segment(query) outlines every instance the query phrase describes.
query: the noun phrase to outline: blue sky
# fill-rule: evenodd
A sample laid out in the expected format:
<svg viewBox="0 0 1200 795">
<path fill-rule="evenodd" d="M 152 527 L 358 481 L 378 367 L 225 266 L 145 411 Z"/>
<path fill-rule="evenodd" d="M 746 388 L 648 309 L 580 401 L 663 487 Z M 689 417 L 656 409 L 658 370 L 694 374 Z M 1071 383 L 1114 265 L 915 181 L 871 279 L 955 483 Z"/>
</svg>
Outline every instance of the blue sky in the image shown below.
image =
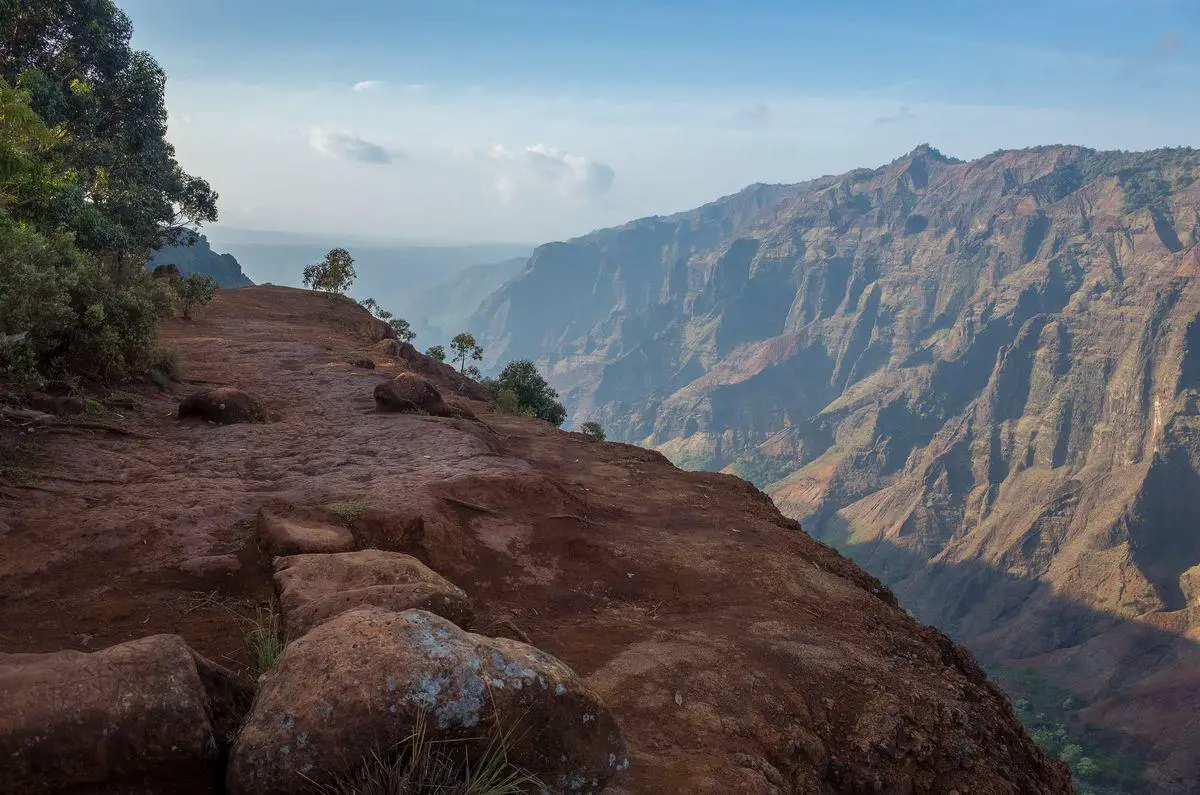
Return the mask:
<svg viewBox="0 0 1200 795">
<path fill-rule="evenodd" d="M 135 45 L 150 50 L 167 69 L 171 134 L 186 168 L 211 180 L 222 195 L 222 222 L 229 226 L 445 240 L 541 242 L 650 214 L 686 209 L 758 181 L 785 182 L 883 163 L 926 141 L 955 156 L 974 157 L 1001 148 L 1063 142 L 1127 149 L 1200 144 L 1200 6 L 1196 0 L 1026 0 L 955 2 L 835 2 L 564 0 L 439 0 L 431 3 L 329 0 L 117 0 L 135 22 Z"/>
</svg>

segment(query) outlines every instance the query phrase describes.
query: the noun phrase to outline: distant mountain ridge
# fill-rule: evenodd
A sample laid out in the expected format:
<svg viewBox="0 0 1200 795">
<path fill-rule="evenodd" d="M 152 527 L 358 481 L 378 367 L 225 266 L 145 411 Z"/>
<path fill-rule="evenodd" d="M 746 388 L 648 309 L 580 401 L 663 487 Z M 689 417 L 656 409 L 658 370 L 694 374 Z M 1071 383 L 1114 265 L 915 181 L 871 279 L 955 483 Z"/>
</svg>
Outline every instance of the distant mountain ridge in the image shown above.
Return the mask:
<svg viewBox="0 0 1200 795">
<path fill-rule="evenodd" d="M 687 213 L 651 218 L 536 249 L 525 270 L 484 302 L 469 324 L 494 360 L 535 358 L 564 397 L 575 422 L 598 419 L 613 437 L 658 448 L 683 466 L 733 470 L 767 488 L 783 511 L 846 550 L 895 588 L 902 602 L 997 663 L 1031 665 L 1076 697 L 1075 717 L 1118 730 L 1148 760 L 1153 792 L 1193 792 L 1200 786 L 1200 762 L 1190 746 L 1189 717 L 1200 705 L 1200 675 L 1188 664 L 1200 632 L 1200 534 L 1194 524 L 1200 506 L 1200 152 L 1185 148 L 1128 154 L 1061 145 L 999 152 L 965 163 L 924 145 L 885 166 L 789 185 L 757 185 Z M 1167 629 L 1174 640 L 1144 648 L 1102 617 L 1108 613 Z M 1063 600 L 1096 610 L 1065 619 Z"/>
<path fill-rule="evenodd" d="M 230 254 L 219 254 L 213 251 L 206 236 L 199 233 L 191 232 L 177 245 L 164 247 L 154 254 L 149 263 L 149 268 L 172 264 L 176 265 L 184 276 L 194 273 L 198 273 L 209 276 L 214 279 L 219 287 L 229 289 L 254 285 L 246 275 L 237 259 Z"/>
</svg>

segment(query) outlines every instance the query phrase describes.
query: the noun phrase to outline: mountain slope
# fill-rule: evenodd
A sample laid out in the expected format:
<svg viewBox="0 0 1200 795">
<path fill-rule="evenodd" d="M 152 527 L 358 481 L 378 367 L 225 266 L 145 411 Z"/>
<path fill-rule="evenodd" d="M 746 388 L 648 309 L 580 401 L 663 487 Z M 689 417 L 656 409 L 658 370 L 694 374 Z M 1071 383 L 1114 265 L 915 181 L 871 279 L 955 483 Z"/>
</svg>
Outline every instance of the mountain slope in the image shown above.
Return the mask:
<svg viewBox="0 0 1200 795">
<path fill-rule="evenodd" d="M 964 164 L 924 146 L 886 166 L 792 186 L 755 187 L 690 213 L 642 221 L 536 251 L 527 270 L 484 303 L 473 324 L 495 354 L 539 359 L 578 420 L 598 419 L 614 437 L 657 447 L 683 466 L 734 470 L 767 487 L 781 509 L 827 539 L 853 547 L 856 558 L 895 587 L 903 603 L 994 661 L 1036 663 L 1046 676 L 1099 704 L 1082 716 L 1125 731 L 1129 742 L 1152 755 L 1156 788 L 1190 792 L 1200 780 L 1200 765 L 1184 736 L 1160 736 L 1200 705 L 1200 681 L 1178 665 L 1192 647 L 1140 649 L 1114 634 L 1108 617 L 1141 618 L 1180 637 L 1200 638 L 1200 503 L 1200 292 L 1200 154 L 1191 149 L 1119 154 L 1062 146 L 1003 152 Z M 1099 689 L 1072 663 L 1091 648 L 1089 677 L 1103 679 Z M 1064 623 L 1062 601 L 1093 608 Z"/>
<path fill-rule="evenodd" d="M 164 247 L 154 254 L 149 263 L 149 267 L 172 264 L 176 265 L 183 275 L 198 273 L 212 277 L 219 287 L 228 289 L 249 286 L 254 284 L 244 273 L 237 259 L 229 254 L 218 254 L 213 251 L 206 236 L 198 233 L 190 233 L 190 237 L 182 241 L 180 245 Z"/>
<path fill-rule="evenodd" d="M 178 353 L 192 379 L 243 388 L 265 403 L 272 421 L 223 426 L 175 417 L 177 401 L 193 387 L 121 397 L 123 407 L 100 422 L 59 424 L 38 433 L 46 449 L 19 483 L 0 477 L 6 509 L 0 516 L 6 553 L 0 562 L 0 655 L 63 649 L 91 650 L 158 633 L 180 634 L 198 653 L 244 672 L 248 684 L 263 680 L 245 633 L 274 597 L 272 558 L 256 540 L 256 517 L 287 510 L 342 521 L 356 547 L 410 553 L 464 590 L 476 608 L 472 631 L 534 643 L 572 668 L 615 714 L 628 743 L 629 765 L 606 790 L 613 793 L 1063 793 L 1072 792 L 1066 768 L 1038 751 L 1017 722 L 1011 706 L 966 650 L 908 616 L 879 582 L 783 517 L 762 494 L 730 475 L 680 472 L 655 452 L 566 433 L 537 420 L 499 414 L 462 396 L 472 391 L 452 369 L 380 342 L 387 329 L 352 302 L 302 290 L 266 286 L 221 292 L 196 320 L 166 320 L 158 340 Z M 425 372 L 465 417 L 374 412 L 373 389 L 401 372 Z M 349 765 L 392 744 L 367 732 L 379 716 L 312 705 L 278 719 L 288 730 L 319 713 L 323 726 L 313 739 L 364 738 L 342 747 Z M 507 684 L 498 678 L 475 692 L 438 672 L 421 692 L 421 703 L 441 693 L 458 707 L 437 713 L 438 723 L 475 735 L 487 728 L 463 702 L 486 700 Z M 169 778 L 137 792 L 225 792 L 173 758 Z M 83 749 L 115 768 L 108 745 L 77 731 L 78 704 L 71 703 L 62 750 Z M 452 643 L 384 635 L 370 643 L 420 644 L 441 658 Z M 522 703 L 575 698 L 529 680 Z M 0 710 L 0 748 L 19 758 L 9 713 Z M 532 709 L 514 736 L 546 730 Z M 334 668 L 312 668 L 314 687 L 339 675 Z M 127 721 L 112 731 L 141 734 L 146 724 Z M 345 359 L 372 359 L 373 371 L 350 366 Z M 381 668 L 373 687 L 397 687 Z"/>
</svg>

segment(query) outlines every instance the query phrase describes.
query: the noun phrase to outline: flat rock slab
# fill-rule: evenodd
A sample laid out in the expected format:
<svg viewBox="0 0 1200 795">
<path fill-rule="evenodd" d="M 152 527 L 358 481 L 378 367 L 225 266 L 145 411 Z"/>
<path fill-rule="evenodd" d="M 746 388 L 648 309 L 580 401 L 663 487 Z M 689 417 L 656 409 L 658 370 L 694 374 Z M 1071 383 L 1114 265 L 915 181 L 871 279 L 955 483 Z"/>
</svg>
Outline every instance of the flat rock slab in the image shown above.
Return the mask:
<svg viewBox="0 0 1200 795">
<path fill-rule="evenodd" d="M 391 612 L 374 608 L 359 608 L 334 617 L 288 645 L 275 668 L 262 678 L 252 710 L 231 749 L 226 790 L 232 795 L 301 793 L 356 770 L 373 753 L 383 754 L 405 740 L 423 720 L 430 742 L 461 741 L 470 748 L 469 758 L 479 760 L 497 728 L 512 732 L 506 752 L 508 763 L 537 775 L 551 793 L 600 792 L 613 776 L 628 766 L 621 729 L 600 699 L 561 661 L 533 647 L 510 640 L 488 638 L 466 632 L 445 619 L 424 611 Z"/>
<path fill-rule="evenodd" d="M 207 696 L 191 649 L 176 635 L 156 635 L 91 653 L 65 651 L 49 654 L 0 654 L 0 793 L 44 792 L 103 783 L 141 783 L 176 779 L 183 773 L 211 775 L 219 771 L 218 742 L 208 714 Z"/>
<path fill-rule="evenodd" d="M 235 555 L 214 555 L 212 556 L 204 556 L 187 559 L 180 563 L 178 567 L 182 572 L 199 576 L 218 575 L 230 575 L 241 569 L 241 561 Z"/>
<path fill-rule="evenodd" d="M 260 544 L 268 554 L 279 556 L 303 554 L 349 552 L 356 548 L 355 538 L 349 528 L 307 519 L 281 517 L 264 511 L 258 515 L 258 533 Z"/>
<path fill-rule="evenodd" d="M 470 601 L 463 591 L 410 555 L 379 550 L 365 550 L 338 554 L 315 554 L 280 557 L 275 562 L 275 579 L 279 592 L 288 638 L 299 638 L 316 625 L 355 607 L 372 606 L 397 612 L 413 609 L 425 610 L 443 617 L 462 628 L 468 628 L 474 616 Z"/>
</svg>

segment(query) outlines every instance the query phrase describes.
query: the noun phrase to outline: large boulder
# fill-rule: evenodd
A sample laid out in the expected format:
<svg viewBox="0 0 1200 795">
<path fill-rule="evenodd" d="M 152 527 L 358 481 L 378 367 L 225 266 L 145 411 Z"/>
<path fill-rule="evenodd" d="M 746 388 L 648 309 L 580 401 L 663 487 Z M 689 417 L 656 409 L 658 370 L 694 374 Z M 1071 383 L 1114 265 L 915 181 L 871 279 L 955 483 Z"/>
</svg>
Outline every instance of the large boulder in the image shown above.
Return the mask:
<svg viewBox="0 0 1200 795">
<path fill-rule="evenodd" d="M 0 792 L 31 793 L 102 784 L 142 785 L 182 778 L 220 777 L 219 735 L 210 718 L 210 706 L 198 664 L 200 659 L 207 676 L 224 670 L 195 656 L 178 635 L 156 635 L 91 653 L 65 651 L 49 654 L 0 654 L 0 778 Z"/>
<path fill-rule="evenodd" d="M 370 605 L 398 612 L 410 609 L 422 609 L 441 616 L 464 628 L 468 628 L 473 618 L 473 611 L 468 597 L 463 591 L 410 555 L 373 549 L 339 554 L 313 554 L 276 558 L 275 575 L 288 637 L 294 639 L 306 633 L 314 626 L 353 608 Z"/>
<path fill-rule="evenodd" d="M 511 764 L 537 775 L 550 792 L 600 792 L 612 776 L 629 765 L 620 728 L 606 707 L 564 663 L 530 645 L 468 633 L 445 619 L 419 609 L 397 613 L 370 607 L 351 610 L 321 624 L 287 646 L 276 667 L 262 679 L 254 705 L 231 750 L 227 780 L 230 795 L 299 793 L 351 773 L 375 752 L 383 754 L 409 738 L 421 721 L 427 720 L 429 742 L 458 741 L 472 746 L 468 758 L 479 759 L 497 731 L 512 731 L 506 757 Z"/>
<path fill-rule="evenodd" d="M 259 513 L 257 523 L 259 546 L 270 555 L 281 556 L 304 554 L 349 552 L 356 548 L 355 538 L 351 530 L 346 527 L 301 517 L 282 516 L 262 508 Z"/>
<path fill-rule="evenodd" d="M 248 422 L 266 422 L 269 418 L 268 413 L 259 400 L 246 392 L 232 387 L 216 387 L 195 392 L 184 399 L 179 405 L 178 414 L 179 418 L 196 417 L 218 424 L 228 424 Z"/>
<path fill-rule="evenodd" d="M 402 373 L 393 379 L 378 384 L 374 391 L 374 397 L 379 411 L 411 413 L 422 412 L 435 416 L 454 416 L 454 411 L 447 404 L 436 387 L 425 378 L 413 373 Z"/>
</svg>

